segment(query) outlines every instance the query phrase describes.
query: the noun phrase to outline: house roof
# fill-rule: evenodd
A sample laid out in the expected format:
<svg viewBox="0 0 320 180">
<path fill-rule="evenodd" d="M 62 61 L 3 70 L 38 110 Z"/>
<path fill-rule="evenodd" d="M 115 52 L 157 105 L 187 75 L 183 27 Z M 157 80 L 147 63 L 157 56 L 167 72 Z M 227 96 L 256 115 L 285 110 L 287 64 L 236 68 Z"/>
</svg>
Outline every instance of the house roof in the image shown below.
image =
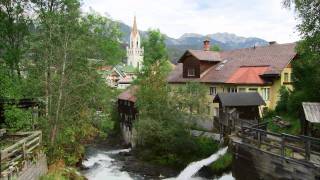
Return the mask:
<svg viewBox="0 0 320 180">
<path fill-rule="evenodd" d="M 265 105 L 265 103 L 261 96 L 256 92 L 246 92 L 241 93 L 219 93 L 214 97 L 213 102 L 219 102 L 221 103 L 223 107 L 229 107 L 248 106 L 256 106 Z"/>
<path fill-rule="evenodd" d="M 132 77 L 128 76 L 127 76 L 123 78 L 122 78 L 117 82 L 120 84 L 131 84 L 133 81 Z"/>
<path fill-rule="evenodd" d="M 182 62 L 185 56 L 190 55 L 194 56 L 197 59 L 201 61 L 206 61 L 219 62 L 220 60 L 220 54 L 217 52 L 213 51 L 197 50 L 187 50 L 179 60 L 178 62 Z"/>
<path fill-rule="evenodd" d="M 193 78 L 191 79 L 182 77 L 183 64 L 181 63 L 187 52 L 194 52 L 189 50 L 181 57 L 181 58 L 175 69 L 170 73 L 167 79 L 169 83 L 182 83 L 190 81 L 195 81 L 207 83 L 228 83 L 228 80 L 240 69 L 239 71 L 242 71 L 241 67 L 257 66 L 269 66 L 268 70 L 263 73 L 267 73 L 265 74 L 279 75 L 286 66 L 293 60 L 296 55 L 295 49 L 296 43 L 290 43 L 286 44 L 275 44 L 271 45 L 252 48 L 247 48 L 235 50 L 218 52 L 208 53 L 207 56 L 212 56 L 201 59 L 214 59 L 219 56 L 220 62 L 214 65 L 200 75 L 200 78 Z M 252 79 L 250 78 L 245 78 L 243 75 L 242 79 Z M 206 53 L 209 51 L 202 51 L 202 53 Z M 250 74 L 256 74 L 255 72 Z"/>
<path fill-rule="evenodd" d="M 303 102 L 302 105 L 303 107 L 306 120 L 313 123 L 320 123 L 320 103 L 308 102 Z"/>
<path fill-rule="evenodd" d="M 259 76 L 261 75 L 269 69 L 269 66 L 248 66 L 250 67 L 245 66 L 237 69 L 230 77 L 226 82 L 226 83 L 243 84 L 265 84 L 265 81 Z"/>
<path fill-rule="evenodd" d="M 133 102 L 136 102 L 136 98 L 137 99 L 135 95 L 137 90 L 137 88 L 138 87 L 134 86 L 129 88 L 123 92 L 119 94 L 118 99 L 121 100 L 125 100 Z"/>
</svg>

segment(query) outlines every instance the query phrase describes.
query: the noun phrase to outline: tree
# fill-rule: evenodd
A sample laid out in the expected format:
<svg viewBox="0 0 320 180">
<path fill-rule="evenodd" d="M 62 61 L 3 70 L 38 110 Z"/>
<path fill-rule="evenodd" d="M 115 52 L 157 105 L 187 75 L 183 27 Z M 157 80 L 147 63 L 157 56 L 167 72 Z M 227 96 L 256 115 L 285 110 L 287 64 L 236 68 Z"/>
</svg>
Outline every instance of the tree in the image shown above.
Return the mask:
<svg viewBox="0 0 320 180">
<path fill-rule="evenodd" d="M 210 47 L 210 51 L 214 51 L 218 52 L 222 50 L 221 49 L 219 45 L 214 45 Z"/>
<path fill-rule="evenodd" d="M 10 69 L 11 76 L 15 75 L 14 71 L 16 71 L 20 79 L 21 76 L 20 61 L 26 50 L 27 46 L 26 41 L 26 37 L 28 36 L 29 32 L 28 26 L 30 25 L 30 18 L 25 14 L 30 14 L 30 1 L 26 0 L 14 0 L 16 1 L 8 0 L 0 0 L 0 42 L 1 40 L 0 49 L 0 59 L 2 58 Z"/>
<path fill-rule="evenodd" d="M 147 38 L 143 40 L 143 45 L 145 54 L 144 55 L 143 65 L 146 67 L 151 66 L 149 65 L 153 64 L 158 61 L 160 62 L 162 61 L 166 61 L 168 60 L 168 56 L 167 49 L 165 43 L 165 36 L 158 30 L 150 30 L 149 29 Z"/>
<path fill-rule="evenodd" d="M 303 39 L 302 41 L 298 42 L 297 49 L 299 56 L 297 60 L 293 64 L 293 74 L 294 90 L 290 96 L 289 101 L 289 107 L 290 112 L 294 113 L 301 112 L 301 103 L 304 101 L 320 101 L 320 91 L 318 87 L 320 87 L 320 67 L 319 69 L 320 61 L 320 18 L 319 14 L 320 10 L 320 2 L 311 0 L 286 0 L 282 2 L 287 8 L 293 7 L 301 22 L 297 27 Z"/>
</svg>

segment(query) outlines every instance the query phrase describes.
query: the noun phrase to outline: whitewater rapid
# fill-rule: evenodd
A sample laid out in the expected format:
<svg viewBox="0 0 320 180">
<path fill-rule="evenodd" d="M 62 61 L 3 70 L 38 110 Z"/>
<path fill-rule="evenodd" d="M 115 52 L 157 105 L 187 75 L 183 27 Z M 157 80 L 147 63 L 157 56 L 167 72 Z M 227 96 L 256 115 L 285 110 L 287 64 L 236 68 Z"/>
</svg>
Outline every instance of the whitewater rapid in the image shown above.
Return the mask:
<svg viewBox="0 0 320 180">
<path fill-rule="evenodd" d="M 88 169 L 81 172 L 88 180 L 145 180 L 146 178 L 140 175 L 131 173 L 125 171 L 121 171 L 122 164 L 120 162 L 113 158 L 112 159 L 113 155 L 118 154 L 121 152 L 128 152 L 132 149 L 126 149 L 106 151 L 101 150 L 93 148 L 88 149 L 88 154 L 85 161 L 82 162 L 83 166 Z M 190 163 L 179 175 L 178 177 L 165 179 L 168 180 L 206 180 L 205 178 L 199 177 L 193 177 L 203 166 L 206 166 L 217 160 L 220 156 L 226 153 L 227 149 L 228 148 L 224 148 L 207 158 L 199 161 Z M 225 174 L 221 177 L 216 180 L 234 180 L 231 173 L 229 174 Z"/>
</svg>

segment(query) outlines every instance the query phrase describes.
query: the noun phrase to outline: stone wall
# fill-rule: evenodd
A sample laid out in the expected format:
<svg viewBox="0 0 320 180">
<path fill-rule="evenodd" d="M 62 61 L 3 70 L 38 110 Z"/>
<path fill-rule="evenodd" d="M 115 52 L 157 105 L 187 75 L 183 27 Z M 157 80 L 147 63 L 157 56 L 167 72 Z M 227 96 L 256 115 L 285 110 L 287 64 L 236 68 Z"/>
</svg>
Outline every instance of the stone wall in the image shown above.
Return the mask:
<svg viewBox="0 0 320 180">
<path fill-rule="evenodd" d="M 268 179 L 290 179 L 313 180 L 320 180 L 320 167 L 318 167 L 309 162 L 302 160 L 300 161 L 281 157 L 281 156 L 267 152 L 265 152 L 245 144 L 237 143 L 233 143 L 232 148 L 234 155 L 234 160 L 232 169 L 232 173 L 234 177 L 238 180 L 245 180 Z"/>
</svg>

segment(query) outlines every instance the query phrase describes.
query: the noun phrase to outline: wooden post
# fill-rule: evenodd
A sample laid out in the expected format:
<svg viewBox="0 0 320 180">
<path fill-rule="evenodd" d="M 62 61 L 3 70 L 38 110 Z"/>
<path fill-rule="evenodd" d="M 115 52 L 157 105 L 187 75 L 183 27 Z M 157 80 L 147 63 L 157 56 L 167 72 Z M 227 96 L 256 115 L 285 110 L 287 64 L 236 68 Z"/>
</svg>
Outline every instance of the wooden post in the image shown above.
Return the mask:
<svg viewBox="0 0 320 180">
<path fill-rule="evenodd" d="M 283 134 L 281 134 L 281 156 L 284 157 L 285 157 L 285 138 Z"/>
<path fill-rule="evenodd" d="M 305 139 L 304 143 L 305 141 L 305 160 L 309 161 L 310 159 L 310 149 L 311 143 L 310 145 L 310 140 L 306 139 Z"/>
<path fill-rule="evenodd" d="M 258 140 L 258 146 L 260 149 L 261 145 L 261 133 L 262 132 L 258 131 L 258 138 L 257 136 Z"/>
</svg>

